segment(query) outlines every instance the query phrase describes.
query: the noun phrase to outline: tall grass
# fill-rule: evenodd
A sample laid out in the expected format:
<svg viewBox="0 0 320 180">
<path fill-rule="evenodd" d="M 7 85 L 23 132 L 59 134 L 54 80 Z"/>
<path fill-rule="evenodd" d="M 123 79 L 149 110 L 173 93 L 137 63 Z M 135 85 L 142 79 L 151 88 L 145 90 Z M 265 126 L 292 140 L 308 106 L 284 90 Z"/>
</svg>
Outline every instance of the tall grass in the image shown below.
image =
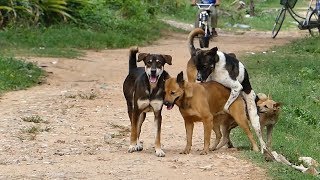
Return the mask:
<svg viewBox="0 0 320 180">
<path fill-rule="evenodd" d="M 298 164 L 298 157 L 303 156 L 310 156 L 319 162 L 320 160 L 320 104 L 320 71 L 318 67 L 320 67 L 320 41 L 316 38 L 307 38 L 296 41 L 288 46 L 280 47 L 276 47 L 265 54 L 251 55 L 243 58 L 248 69 L 255 91 L 270 94 L 274 100 L 278 101 L 283 103 L 281 115 L 279 120 L 274 130 L 273 137 L 273 149 L 282 154 L 292 162 Z M 275 163 L 262 163 L 262 166 L 268 167 L 272 176 L 276 179 L 313 179 L 314 177 L 303 174 L 284 165 L 280 165 Z M 243 132 L 235 131 L 234 137 L 238 146 L 248 146 L 247 139 L 244 139 Z M 247 155 L 260 162 L 265 161 L 258 155 L 248 151 Z"/>
</svg>

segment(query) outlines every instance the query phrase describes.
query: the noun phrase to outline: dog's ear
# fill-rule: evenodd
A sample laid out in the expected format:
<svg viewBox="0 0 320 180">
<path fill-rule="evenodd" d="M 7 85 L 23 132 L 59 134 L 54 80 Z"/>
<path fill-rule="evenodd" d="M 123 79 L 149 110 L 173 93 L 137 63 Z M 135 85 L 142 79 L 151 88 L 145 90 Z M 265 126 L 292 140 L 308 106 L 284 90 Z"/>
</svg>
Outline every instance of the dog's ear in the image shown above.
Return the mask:
<svg viewBox="0 0 320 180">
<path fill-rule="evenodd" d="M 143 60 L 149 55 L 151 54 L 149 53 L 140 53 L 138 56 L 138 58 L 137 62 L 139 62 Z"/>
<path fill-rule="evenodd" d="M 217 54 L 218 48 L 216 47 L 213 48 L 209 51 L 214 54 Z"/>
<path fill-rule="evenodd" d="M 176 80 L 179 85 L 184 83 L 183 72 L 182 70 L 177 76 L 177 80 Z"/>
<path fill-rule="evenodd" d="M 265 100 L 269 99 L 269 94 L 267 97 L 267 95 L 263 93 L 259 93 L 255 96 L 258 97 L 258 100 L 267 101 Z"/>
<path fill-rule="evenodd" d="M 276 102 L 278 103 L 274 104 L 275 107 L 279 107 L 283 105 L 284 104 L 280 102 Z"/>
<path fill-rule="evenodd" d="M 172 65 L 172 57 L 169 55 L 162 55 L 162 56 L 165 60 L 165 61 L 167 64 Z"/>
<path fill-rule="evenodd" d="M 184 89 L 184 93 L 187 98 L 189 98 L 193 96 L 192 86 L 188 85 L 188 83 L 186 84 L 184 79 L 183 76 L 183 72 L 181 71 L 177 76 L 177 83 L 179 84 L 180 88 Z"/>
</svg>

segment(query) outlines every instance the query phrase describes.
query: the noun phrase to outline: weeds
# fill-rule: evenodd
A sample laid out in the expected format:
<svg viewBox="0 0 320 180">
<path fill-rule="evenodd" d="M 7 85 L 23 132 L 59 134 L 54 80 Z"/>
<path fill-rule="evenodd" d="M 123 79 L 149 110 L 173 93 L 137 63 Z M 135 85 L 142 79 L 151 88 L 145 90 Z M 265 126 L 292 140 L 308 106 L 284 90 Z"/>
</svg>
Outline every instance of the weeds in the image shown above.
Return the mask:
<svg viewBox="0 0 320 180">
<path fill-rule="evenodd" d="M 97 98 L 98 96 L 98 94 L 96 92 L 92 91 L 90 92 L 80 92 L 76 94 L 68 94 L 67 93 L 66 98 L 69 98 L 74 99 L 78 97 L 82 99 L 91 100 L 93 100 Z"/>
<path fill-rule="evenodd" d="M 42 132 L 48 132 L 52 129 L 48 126 L 42 127 L 41 125 L 42 123 L 46 124 L 50 123 L 48 121 L 44 121 L 40 116 L 36 115 L 34 116 L 22 117 L 21 119 L 25 122 L 38 124 L 36 125 L 32 125 L 32 126 L 21 129 L 22 134 L 18 137 L 20 140 L 24 140 L 28 139 L 31 140 L 35 140 L 37 135 L 38 134 Z"/>
<path fill-rule="evenodd" d="M 48 121 L 44 121 L 40 116 L 36 115 L 34 116 L 22 117 L 21 119 L 26 122 L 41 123 L 48 123 Z"/>
<path fill-rule="evenodd" d="M 0 56 L 0 93 L 3 92 L 11 90 L 18 90 L 27 88 L 40 83 L 42 78 L 44 74 L 44 72 L 34 64 L 29 62 L 27 62 L 13 58 L 5 57 Z"/>
</svg>

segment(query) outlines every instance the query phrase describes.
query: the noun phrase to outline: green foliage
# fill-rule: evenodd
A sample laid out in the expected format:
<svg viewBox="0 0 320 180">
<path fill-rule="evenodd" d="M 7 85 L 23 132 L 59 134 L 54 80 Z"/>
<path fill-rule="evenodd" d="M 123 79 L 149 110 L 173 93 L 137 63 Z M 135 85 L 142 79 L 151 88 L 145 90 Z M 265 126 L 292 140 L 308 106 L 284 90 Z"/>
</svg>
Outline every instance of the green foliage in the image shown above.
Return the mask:
<svg viewBox="0 0 320 180">
<path fill-rule="evenodd" d="M 317 38 L 307 38 L 298 40 L 289 45 L 281 47 L 276 47 L 265 54 L 259 54 L 247 56 L 243 58 L 248 69 L 253 87 L 256 93 L 261 92 L 271 95 L 274 100 L 283 103 L 279 120 L 274 129 L 273 136 L 273 150 L 282 154 L 292 162 L 298 165 L 298 157 L 303 156 L 309 156 L 320 162 L 320 114 L 319 110 L 320 106 L 320 72 L 318 68 L 320 65 L 320 54 L 318 50 L 320 42 Z M 283 165 L 273 165 L 269 163 L 262 163 L 264 167 L 269 167 L 273 177 L 282 177 L 285 172 L 285 179 L 313 179 L 314 177 L 306 175 Z M 248 146 L 248 141 L 241 131 L 235 131 L 236 142 L 241 146 Z M 261 163 L 262 159 L 253 158 Z"/>
<path fill-rule="evenodd" d="M 27 25 L 36 25 L 39 23 L 47 25 L 57 22 L 63 21 L 67 21 L 67 19 L 71 19 L 75 20 L 70 14 L 69 5 L 76 6 L 74 5 L 80 6 L 84 5 L 88 2 L 85 0 L 0 0 L 0 27 L 4 26 Z"/>
<path fill-rule="evenodd" d="M 0 33 L 0 52 L 11 55 L 18 54 L 43 56 L 66 57 L 74 58 L 82 54 L 80 49 L 93 49 L 114 48 L 128 47 L 134 45 L 141 45 L 152 41 L 160 37 L 161 29 L 164 29 L 163 23 L 159 22 L 156 18 L 154 7 L 149 4 L 142 1 L 115 1 L 95 0 L 88 3 L 83 3 L 79 0 L 69 0 L 67 5 L 70 10 L 70 14 L 76 21 L 65 23 L 59 23 L 55 22 L 49 26 L 12 26 L 4 28 Z"/>
<path fill-rule="evenodd" d="M 43 71 L 36 66 L 36 65 L 12 58 L 0 57 L 0 92 L 3 92 L 11 90 L 18 90 L 27 88 L 35 84 L 40 83 L 41 78 L 43 75 Z"/>
</svg>

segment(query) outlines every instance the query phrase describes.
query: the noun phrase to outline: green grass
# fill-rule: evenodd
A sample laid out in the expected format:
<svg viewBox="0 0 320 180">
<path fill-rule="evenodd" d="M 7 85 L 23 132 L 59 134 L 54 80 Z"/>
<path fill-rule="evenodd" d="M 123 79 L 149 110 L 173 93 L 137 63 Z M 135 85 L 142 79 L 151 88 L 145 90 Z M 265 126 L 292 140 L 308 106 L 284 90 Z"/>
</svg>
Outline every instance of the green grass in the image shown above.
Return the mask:
<svg viewBox="0 0 320 180">
<path fill-rule="evenodd" d="M 281 115 L 273 133 L 273 149 L 287 158 L 294 163 L 298 163 L 298 157 L 303 156 L 309 156 L 320 162 L 320 106 L 320 71 L 318 67 L 320 67 L 320 42 L 318 38 L 307 38 L 298 40 L 288 46 L 276 47 L 265 54 L 262 53 L 248 56 L 242 58 L 249 72 L 251 81 L 256 93 L 261 92 L 272 95 L 273 99 L 283 103 Z M 286 166 L 275 163 L 265 163 L 260 154 L 252 153 L 252 151 L 248 151 L 244 153 L 249 157 L 260 163 L 262 167 L 267 167 L 271 176 L 276 179 L 314 179 L 314 177 L 303 174 Z M 236 146 L 243 146 L 248 147 L 248 141 L 241 130 L 234 131 L 233 138 L 235 138 Z"/>
<path fill-rule="evenodd" d="M 32 86 L 39 83 L 44 74 L 42 70 L 32 63 L 27 62 L 13 58 L 4 57 L 0 56 L 0 93 L 8 91 L 24 89 Z"/>
<path fill-rule="evenodd" d="M 154 25 L 147 26 L 147 24 L 143 24 L 136 23 L 140 26 L 134 26 L 131 24 L 123 26 L 132 26 L 132 30 L 124 28 L 124 29 L 117 31 L 113 30 L 99 31 L 88 29 L 82 29 L 82 28 L 70 25 L 58 25 L 47 28 L 43 27 L 33 28 L 14 28 L 3 31 L 0 31 L 0 53 L 8 55 L 29 55 L 74 58 L 83 54 L 81 50 L 88 49 L 98 49 L 96 50 L 107 48 L 122 48 L 134 45 L 140 45 L 147 44 L 160 37 L 161 33 L 160 29 L 164 29 L 164 26 L 161 22 Z M 126 22 L 130 24 L 134 22 Z"/>
</svg>

